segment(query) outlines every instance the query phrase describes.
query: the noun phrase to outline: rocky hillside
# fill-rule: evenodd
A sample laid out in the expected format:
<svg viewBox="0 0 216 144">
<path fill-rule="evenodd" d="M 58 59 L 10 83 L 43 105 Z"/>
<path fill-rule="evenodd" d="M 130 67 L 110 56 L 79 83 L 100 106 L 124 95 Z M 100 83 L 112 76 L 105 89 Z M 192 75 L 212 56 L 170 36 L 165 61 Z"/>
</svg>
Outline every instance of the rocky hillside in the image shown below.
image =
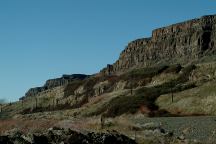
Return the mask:
<svg viewBox="0 0 216 144">
<path fill-rule="evenodd" d="M 141 116 L 141 120 L 147 117 L 192 116 L 197 116 L 216 115 L 216 53 L 216 15 L 211 15 L 162 28 L 154 30 L 151 38 L 145 38 L 136 40 L 130 43 L 122 53 L 116 63 L 109 65 L 98 73 L 92 76 L 80 74 L 68 75 L 64 75 L 60 78 L 48 80 L 42 87 L 32 88 L 17 102 L 1 105 L 0 119 L 4 119 L 13 118 L 13 121 L 6 121 L 0 128 L 0 134 L 6 130 L 9 130 L 15 127 L 25 131 L 27 127 L 32 130 L 35 124 L 39 131 L 48 126 L 52 125 L 58 121 L 65 128 L 71 127 L 91 131 L 98 131 L 110 129 L 116 129 L 131 138 L 133 138 L 135 130 L 135 141 L 136 139 L 136 131 L 146 132 L 141 128 L 137 128 L 135 123 L 136 116 Z M 17 138 L 12 138 L 7 137 L 0 137 L 0 141 L 6 139 L 11 142 Z M 167 139 L 167 134 L 159 129 L 159 133 L 163 135 L 163 140 Z M 49 135 L 44 134 L 43 138 L 49 141 Z M 107 134 L 96 134 L 99 139 Z M 89 135 L 81 134 L 89 141 Z M 29 124 L 29 120 L 34 120 L 34 125 Z M 132 114 L 132 119 L 129 124 L 127 121 Z M 41 123 L 40 121 L 49 121 L 45 124 Z M 143 135 L 139 135 L 143 142 Z M 24 119 L 28 123 L 24 125 Z M 120 118 L 119 122 L 114 120 Z"/>
<path fill-rule="evenodd" d="M 60 78 L 48 80 L 44 86 L 30 89 L 20 100 L 13 105 L 2 107 L 12 115 L 17 113 L 22 114 L 26 114 L 38 112 L 72 109 L 79 109 L 97 99 L 96 105 L 91 105 L 87 111 L 79 113 L 86 116 L 97 115 L 104 115 L 114 117 L 128 112 L 132 113 L 136 112 L 141 108 L 146 110 L 143 112 L 152 115 L 175 115 L 180 112 L 176 112 L 173 108 L 169 106 L 169 100 L 160 98 L 161 95 L 170 95 L 187 90 L 199 88 L 207 82 L 211 83 L 215 79 L 216 71 L 215 73 L 216 49 L 215 43 L 216 37 L 216 15 L 210 15 L 180 23 L 154 30 L 151 38 L 138 39 L 128 44 L 126 48 L 121 54 L 119 60 L 112 65 L 109 65 L 99 73 L 91 76 L 80 74 L 68 75 L 64 75 Z M 198 111 L 194 110 L 191 114 L 199 113 L 200 114 L 213 114 L 209 111 Z M 189 114 L 183 109 L 181 115 Z M 182 109 L 178 107 L 174 109 Z"/>
<path fill-rule="evenodd" d="M 58 87 L 69 84 L 69 83 L 74 81 L 77 80 L 82 80 L 90 76 L 82 74 L 73 74 L 71 75 L 64 75 L 60 78 L 53 79 L 47 80 L 45 84 L 43 85 L 45 86 L 40 87 L 32 88 L 27 91 L 24 97 L 23 97 L 19 99 L 22 100 L 26 98 L 26 97 L 30 97 L 35 96 L 40 93 L 44 92 L 44 91 Z"/>
<path fill-rule="evenodd" d="M 113 65 L 109 65 L 101 71 L 104 73 L 115 73 L 127 71 L 129 69 L 141 67 L 147 67 L 155 65 L 180 63 L 183 64 L 195 61 L 197 61 L 203 57 L 212 55 L 216 53 L 216 15 L 210 15 L 208 16 L 204 16 L 198 19 L 195 19 L 180 23 L 176 24 L 166 27 L 157 29 L 152 32 L 152 38 L 143 38 L 130 42 L 126 48 L 121 54 L 119 58 Z"/>
</svg>

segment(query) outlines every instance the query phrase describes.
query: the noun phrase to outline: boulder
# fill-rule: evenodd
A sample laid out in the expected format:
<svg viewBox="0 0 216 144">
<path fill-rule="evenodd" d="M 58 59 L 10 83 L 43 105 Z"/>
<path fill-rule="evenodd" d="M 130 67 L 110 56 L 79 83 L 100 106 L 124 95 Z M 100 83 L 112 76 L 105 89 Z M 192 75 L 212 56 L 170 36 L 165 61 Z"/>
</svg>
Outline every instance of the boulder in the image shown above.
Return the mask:
<svg viewBox="0 0 216 144">
<path fill-rule="evenodd" d="M 76 131 L 69 129 L 62 129 L 58 128 L 54 127 L 56 128 L 51 128 L 45 132 L 40 134 L 28 133 L 30 134 L 25 135 L 20 132 L 6 136 L 0 136 L 0 144 L 136 144 L 136 142 L 128 137 L 118 133 L 117 132 L 113 133 L 110 132 L 106 133 L 100 133 L 90 132 L 86 134 Z"/>
</svg>

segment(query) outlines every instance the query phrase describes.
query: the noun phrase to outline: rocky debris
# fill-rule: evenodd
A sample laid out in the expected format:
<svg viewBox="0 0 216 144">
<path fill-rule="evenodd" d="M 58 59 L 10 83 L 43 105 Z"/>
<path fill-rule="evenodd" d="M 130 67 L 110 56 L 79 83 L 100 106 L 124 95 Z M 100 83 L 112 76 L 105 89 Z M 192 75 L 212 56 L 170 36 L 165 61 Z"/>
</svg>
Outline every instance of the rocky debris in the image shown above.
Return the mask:
<svg viewBox="0 0 216 144">
<path fill-rule="evenodd" d="M 130 69 L 134 68 L 145 67 L 162 64 L 169 64 L 178 63 L 182 64 L 198 60 L 203 57 L 211 55 L 216 54 L 216 15 L 211 15 L 207 16 L 204 16 L 198 19 L 195 19 L 165 27 L 154 30 L 151 38 L 146 38 L 138 39 L 129 43 L 125 50 L 121 53 L 119 58 L 113 65 L 109 65 L 100 72 L 103 74 L 108 74 L 113 73 L 124 72 Z"/>
<path fill-rule="evenodd" d="M 77 80 L 83 80 L 88 77 L 89 77 L 89 75 L 79 74 L 74 74 L 70 75 L 64 75 L 60 78 L 53 79 L 47 80 L 44 86 L 42 87 L 38 87 L 29 89 L 28 92 L 26 92 L 25 96 L 19 99 L 21 100 L 25 99 L 27 97 L 31 97 L 37 95 L 39 93 L 47 90 L 50 89 L 60 86 L 63 86 L 69 84 L 69 83 L 74 81 Z"/>
<path fill-rule="evenodd" d="M 133 140 L 125 136 L 115 132 L 116 133 L 96 133 L 92 132 L 90 133 L 84 134 L 80 132 L 74 131 L 70 129 L 67 130 L 58 128 L 50 128 L 50 129 L 42 134 L 28 134 L 26 135 L 20 132 L 12 133 L 9 135 L 0 136 L 0 143 L 3 144 L 52 144 L 135 144 L 137 143 Z"/>
<path fill-rule="evenodd" d="M 161 129 L 162 124 L 161 123 L 157 123 L 151 122 L 150 123 L 146 123 L 140 126 L 142 129 L 149 130 Z"/>
<path fill-rule="evenodd" d="M 157 144 L 161 143 L 162 144 L 173 144 L 172 142 L 177 139 L 173 132 L 168 130 L 164 129 L 162 124 L 158 122 L 148 122 L 150 123 L 146 123 L 139 125 L 134 125 L 133 129 L 131 130 L 135 131 L 135 139 L 137 139 L 137 141 L 141 141 L 140 140 L 144 143 L 148 143 Z"/>
</svg>

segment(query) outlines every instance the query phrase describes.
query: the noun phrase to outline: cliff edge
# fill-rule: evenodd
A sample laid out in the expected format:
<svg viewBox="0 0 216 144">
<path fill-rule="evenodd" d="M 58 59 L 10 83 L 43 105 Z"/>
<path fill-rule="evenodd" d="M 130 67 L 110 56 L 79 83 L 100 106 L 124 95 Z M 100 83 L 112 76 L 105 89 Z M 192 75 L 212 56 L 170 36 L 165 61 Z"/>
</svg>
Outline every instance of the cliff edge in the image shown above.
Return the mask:
<svg viewBox="0 0 216 144">
<path fill-rule="evenodd" d="M 129 43 L 125 50 L 122 51 L 119 58 L 113 65 L 109 65 L 100 72 L 103 73 L 115 73 L 124 72 L 130 69 L 165 64 L 173 64 L 177 63 L 184 64 L 196 61 L 203 57 L 216 54 L 216 15 L 203 16 L 203 17 L 176 24 L 170 26 L 157 29 L 152 32 L 152 37 L 148 38 L 144 38 L 138 39 Z"/>
</svg>

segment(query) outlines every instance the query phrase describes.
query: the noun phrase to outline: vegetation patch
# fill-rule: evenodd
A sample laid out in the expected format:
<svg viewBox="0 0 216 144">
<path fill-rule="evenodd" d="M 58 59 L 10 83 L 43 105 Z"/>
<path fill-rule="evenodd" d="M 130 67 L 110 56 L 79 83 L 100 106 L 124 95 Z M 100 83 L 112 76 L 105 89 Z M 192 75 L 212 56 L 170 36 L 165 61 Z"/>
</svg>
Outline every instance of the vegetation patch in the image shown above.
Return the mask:
<svg viewBox="0 0 216 144">
<path fill-rule="evenodd" d="M 82 80 L 76 80 L 72 82 L 67 85 L 64 90 L 64 97 L 68 97 L 69 96 L 74 95 L 74 91 L 80 86 L 84 83 L 83 82 Z"/>
<path fill-rule="evenodd" d="M 169 66 L 165 71 L 164 69 L 164 73 L 178 73 L 182 70 L 182 66 L 180 64 L 177 64 Z"/>
<path fill-rule="evenodd" d="M 122 75 L 122 78 L 126 80 L 128 80 L 132 77 L 137 79 L 150 78 L 156 75 L 161 73 L 169 67 L 167 66 L 159 66 L 157 67 L 152 67 L 146 68 L 136 69 L 131 71 L 127 73 Z"/>
<path fill-rule="evenodd" d="M 178 92 L 196 87 L 196 85 L 192 83 L 186 84 L 187 83 L 184 83 L 188 81 L 188 77 L 190 73 L 196 67 L 192 66 L 188 66 L 184 68 L 183 68 L 180 75 L 177 79 L 164 83 L 163 84 L 151 87 L 144 87 L 137 90 L 136 91 L 132 96 L 119 96 L 113 99 L 107 104 L 105 105 L 94 114 L 96 114 L 105 113 L 103 114 L 107 117 L 113 117 L 118 116 L 125 113 L 136 113 L 140 108 L 140 107 L 144 106 L 150 110 L 149 116 L 160 116 L 160 115 L 164 116 L 169 114 L 164 110 L 158 110 L 158 106 L 155 103 L 156 100 L 160 95 L 170 93 Z"/>
</svg>

